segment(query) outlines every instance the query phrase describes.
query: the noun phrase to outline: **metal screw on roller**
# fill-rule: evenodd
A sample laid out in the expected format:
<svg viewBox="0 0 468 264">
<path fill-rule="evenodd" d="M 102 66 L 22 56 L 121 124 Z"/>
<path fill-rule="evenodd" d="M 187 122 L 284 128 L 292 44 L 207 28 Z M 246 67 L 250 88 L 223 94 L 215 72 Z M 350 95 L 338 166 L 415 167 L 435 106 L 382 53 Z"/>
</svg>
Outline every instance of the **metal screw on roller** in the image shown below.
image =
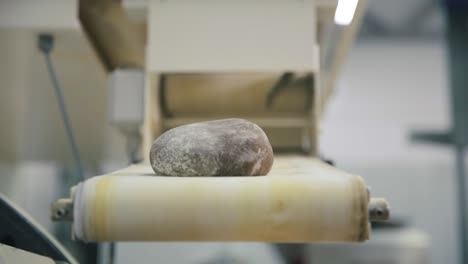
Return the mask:
<svg viewBox="0 0 468 264">
<path fill-rule="evenodd" d="M 371 198 L 368 207 L 369 217 L 369 221 L 383 221 L 388 220 L 390 216 L 390 212 L 388 204 L 383 198 Z"/>
</svg>

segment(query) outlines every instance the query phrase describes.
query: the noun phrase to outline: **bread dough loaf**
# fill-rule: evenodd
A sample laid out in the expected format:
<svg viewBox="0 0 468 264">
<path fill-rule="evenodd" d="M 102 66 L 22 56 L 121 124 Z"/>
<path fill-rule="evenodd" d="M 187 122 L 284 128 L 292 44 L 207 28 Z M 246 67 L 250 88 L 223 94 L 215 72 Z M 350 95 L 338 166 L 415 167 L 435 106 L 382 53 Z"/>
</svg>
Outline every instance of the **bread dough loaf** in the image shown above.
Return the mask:
<svg viewBox="0 0 468 264">
<path fill-rule="evenodd" d="M 157 175 L 174 176 L 251 176 L 266 175 L 271 169 L 273 162 L 273 151 L 265 132 L 257 125 L 244 119 L 225 119 L 185 125 L 169 130 L 163 134 L 154 142 L 150 151 L 150 163 Z"/>
</svg>

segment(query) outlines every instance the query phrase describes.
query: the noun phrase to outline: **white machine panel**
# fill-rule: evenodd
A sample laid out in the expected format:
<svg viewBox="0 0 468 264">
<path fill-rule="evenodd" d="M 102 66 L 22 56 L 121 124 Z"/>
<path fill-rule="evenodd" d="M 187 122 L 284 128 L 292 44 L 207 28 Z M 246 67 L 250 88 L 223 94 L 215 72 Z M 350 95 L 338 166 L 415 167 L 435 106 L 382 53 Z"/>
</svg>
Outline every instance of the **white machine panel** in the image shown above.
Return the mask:
<svg viewBox="0 0 468 264">
<path fill-rule="evenodd" d="M 78 21 L 78 5 L 77 0 L 36 0 L 32 1 L 28 0 L 2 0 L 0 3 L 0 28 L 34 29 L 39 30 L 64 29 L 79 29 L 80 25 Z"/>
<path fill-rule="evenodd" d="M 144 89 L 144 73 L 142 70 L 134 69 L 123 69 L 119 68 L 110 73 L 109 77 L 108 86 L 109 97 L 108 110 L 109 119 L 112 124 L 124 129 L 137 130 L 143 121 L 143 109 L 144 101 L 143 97 Z"/>
<path fill-rule="evenodd" d="M 147 46 L 148 58 L 147 65 L 150 72 L 211 72 L 276 71 L 318 71 L 319 55 L 316 34 L 316 2 L 312 0 L 293 1 L 289 0 L 262 0 L 258 1 L 242 0 L 237 1 L 223 0 L 152 0 L 149 4 L 149 41 Z"/>
<path fill-rule="evenodd" d="M 8 246 L 9 245 L 0 244 L 0 264 L 19 264 L 24 263 L 47 264 L 53 264 L 55 263 L 52 259 L 42 256 L 25 251 L 20 249 Z"/>
</svg>

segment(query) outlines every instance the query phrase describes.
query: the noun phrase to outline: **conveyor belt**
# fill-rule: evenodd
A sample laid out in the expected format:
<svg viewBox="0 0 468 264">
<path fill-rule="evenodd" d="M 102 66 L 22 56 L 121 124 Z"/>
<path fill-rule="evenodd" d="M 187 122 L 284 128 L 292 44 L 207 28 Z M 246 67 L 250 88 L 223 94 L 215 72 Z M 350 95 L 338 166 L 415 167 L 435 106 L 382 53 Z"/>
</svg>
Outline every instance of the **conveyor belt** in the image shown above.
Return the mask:
<svg viewBox="0 0 468 264">
<path fill-rule="evenodd" d="M 295 156 L 280 156 L 275 158 L 273 169 L 268 176 L 247 177 L 177 177 L 155 176 L 150 166 L 144 164 L 134 165 L 110 174 L 92 178 L 77 186 L 73 195 L 73 228 L 76 239 L 88 241 L 256 241 L 279 242 L 312 242 L 333 241 L 354 242 L 367 240 L 369 236 L 369 193 L 361 177 L 348 174 L 311 157 Z M 373 213 L 385 217 L 386 202 L 381 202 Z"/>
</svg>

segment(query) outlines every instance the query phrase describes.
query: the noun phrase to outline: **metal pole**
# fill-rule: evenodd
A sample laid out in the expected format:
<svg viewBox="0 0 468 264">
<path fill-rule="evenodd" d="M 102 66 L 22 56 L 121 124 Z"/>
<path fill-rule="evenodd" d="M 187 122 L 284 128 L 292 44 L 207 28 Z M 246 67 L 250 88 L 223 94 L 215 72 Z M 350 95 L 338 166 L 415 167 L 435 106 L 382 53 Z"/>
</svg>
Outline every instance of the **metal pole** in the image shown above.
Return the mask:
<svg viewBox="0 0 468 264">
<path fill-rule="evenodd" d="M 85 177 L 80 156 L 78 148 L 74 137 L 73 132 L 67 110 L 65 104 L 64 98 L 62 93 L 60 84 L 56 75 L 50 55 L 53 48 L 54 40 L 52 35 L 44 34 L 39 36 L 39 49 L 43 52 L 46 62 L 47 67 L 54 89 L 55 94 L 57 98 L 57 102 L 59 107 L 62 119 L 66 133 L 71 149 L 72 154 L 80 180 L 85 180 Z"/>
<path fill-rule="evenodd" d="M 463 146 L 457 145 L 455 146 L 456 166 L 456 178 L 458 198 L 459 227 L 460 233 L 460 244 L 459 248 L 460 252 L 460 263 L 465 264 L 465 260 L 468 260 L 468 240 L 467 217 L 467 207 L 466 184 L 465 173 L 464 154 L 464 150 Z"/>
<path fill-rule="evenodd" d="M 448 51 L 450 84 L 452 108 L 452 121 L 453 127 L 451 135 L 451 139 L 455 149 L 456 169 L 456 179 L 458 195 L 459 228 L 460 232 L 460 263 L 468 263 L 468 229 L 467 214 L 468 210 L 467 205 L 466 179 L 464 159 L 464 148 L 468 143 L 468 120 L 466 115 L 468 114 L 468 15 L 468 5 L 456 6 L 455 1 L 451 2 L 447 1 L 446 11 L 447 19 L 447 41 Z"/>
</svg>

